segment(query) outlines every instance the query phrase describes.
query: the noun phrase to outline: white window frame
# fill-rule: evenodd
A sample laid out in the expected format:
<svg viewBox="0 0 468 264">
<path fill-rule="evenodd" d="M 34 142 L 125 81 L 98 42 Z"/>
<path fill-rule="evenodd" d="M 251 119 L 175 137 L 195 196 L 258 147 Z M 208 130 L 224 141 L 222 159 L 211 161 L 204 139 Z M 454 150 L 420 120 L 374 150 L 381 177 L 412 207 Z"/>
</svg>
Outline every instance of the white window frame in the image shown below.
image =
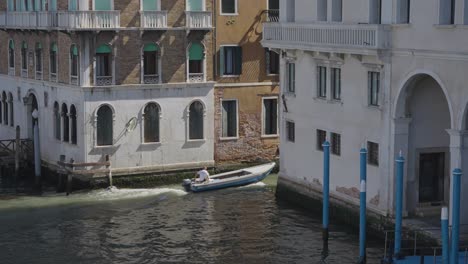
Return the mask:
<svg viewBox="0 0 468 264">
<path fill-rule="evenodd" d="M 55 57 L 56 69 L 56 73 L 52 73 L 51 68 L 51 60 L 50 58 L 51 50 L 49 46 L 49 81 L 53 82 L 52 81 L 52 74 L 55 74 L 56 76 L 56 81 L 54 82 L 59 82 L 58 78 L 59 74 L 58 53 L 59 55 L 58 46 L 57 44 L 57 49 Z M 76 105 L 75 108 L 76 110 Z M 71 75 L 71 72 L 70 73 Z"/>
<path fill-rule="evenodd" d="M 190 82 L 190 67 L 189 63 L 190 59 L 190 49 L 192 44 L 196 42 L 192 42 L 187 46 L 186 55 L 186 82 L 189 83 L 197 83 L 195 82 Z M 203 81 L 201 82 L 206 82 L 207 80 L 207 69 L 206 60 L 207 62 L 206 55 L 206 48 L 205 44 L 201 41 L 199 42 L 203 47 L 203 57 L 202 61 L 203 73 Z"/>
<path fill-rule="evenodd" d="M 106 45 L 109 46 L 112 51 L 110 54 L 110 64 L 111 70 L 110 68 L 111 80 L 111 86 L 115 85 L 116 76 L 115 63 L 115 58 L 117 54 L 116 51 L 116 47 L 106 43 L 104 43 L 100 45 L 96 45 L 94 52 L 93 61 L 93 68 L 94 78 L 93 82 L 94 86 L 98 86 L 97 83 L 97 57 L 96 48 L 102 45 Z M 109 76 L 105 76 L 103 77 L 107 77 Z"/>
<path fill-rule="evenodd" d="M 41 59 L 40 57 L 41 63 L 41 72 L 37 71 L 37 62 L 38 64 L 37 57 L 37 50 L 35 46 L 34 55 L 34 67 L 35 79 L 38 80 L 43 80 L 44 66 L 44 50 L 45 49 L 41 48 Z M 40 79 L 38 79 L 38 73 L 40 73 Z"/>
<path fill-rule="evenodd" d="M 72 84 L 72 77 L 76 77 L 77 79 L 77 86 L 80 86 L 80 53 L 79 46 L 74 43 L 73 42 L 70 46 L 68 53 L 69 61 L 69 83 Z M 77 75 L 72 75 L 72 56 L 70 48 L 74 45 L 76 46 L 78 50 L 77 61 Z"/>
<path fill-rule="evenodd" d="M 338 66 L 334 65 L 329 68 L 330 70 L 330 94 L 331 100 L 339 102 L 342 101 L 342 68 Z M 339 75 L 339 84 L 340 96 L 339 98 L 335 98 L 335 88 L 334 83 L 333 74 L 332 73 L 334 69 L 338 69 L 340 74 Z M 335 77 L 336 79 L 336 74 Z"/>
<path fill-rule="evenodd" d="M 224 68 L 223 76 L 222 74 L 220 77 L 225 78 L 239 77 L 241 75 L 239 74 L 232 74 L 228 75 L 224 73 L 226 69 Z M 234 44 L 222 44 L 224 45 L 220 45 L 220 49 L 224 49 L 226 47 L 238 47 L 242 49 L 242 46 Z M 223 51 L 223 55 L 226 56 L 226 53 L 224 52 Z M 225 62 L 226 58 L 225 56 L 223 62 Z M 241 65 L 243 62 L 243 60 L 241 60 Z M 242 65 L 241 68 L 242 70 Z M 243 59 L 242 57 L 241 59 Z"/>
<path fill-rule="evenodd" d="M 206 116 L 207 108 L 206 104 L 200 99 L 196 99 L 191 101 L 190 101 L 188 105 L 186 107 L 186 141 L 189 142 L 205 142 L 207 137 L 207 120 Z M 203 138 L 199 139 L 190 139 L 190 106 L 196 101 L 200 102 L 202 104 L 203 108 Z"/>
<path fill-rule="evenodd" d="M 142 131 L 141 142 L 142 145 L 161 145 L 163 140 L 162 139 L 162 131 L 161 127 L 162 113 L 162 108 L 160 104 L 155 101 L 150 101 L 146 103 L 141 110 L 141 127 Z M 159 132 L 158 130 L 159 137 L 159 141 L 157 142 L 145 142 L 145 111 L 146 107 L 150 104 L 156 104 L 159 109 L 159 113 L 158 117 L 159 119 Z"/>
<path fill-rule="evenodd" d="M 221 124 L 221 131 L 220 140 L 231 140 L 238 139 L 239 137 L 239 104 L 238 99 L 220 99 L 220 103 L 221 119 L 220 118 Z M 235 101 L 236 107 L 236 136 L 232 137 L 223 137 L 223 124 L 222 126 L 223 118 L 223 102 L 225 102 L 226 101 Z"/>
<path fill-rule="evenodd" d="M 153 44 L 156 44 L 158 46 L 159 50 L 157 53 L 157 58 L 158 76 L 158 84 L 161 84 L 162 82 L 162 50 L 160 45 L 158 45 L 160 44 L 156 42 Z M 141 58 L 140 65 L 140 72 L 141 84 L 145 84 L 144 79 L 145 74 L 144 73 L 144 48 L 146 44 L 150 44 L 148 43 L 144 43 L 141 48 L 140 51 L 140 60 Z M 158 1 L 159 3 L 161 2 L 159 1 Z"/>
<path fill-rule="evenodd" d="M 8 39 L 8 45 L 7 43 L 8 51 L 8 72 L 10 76 L 14 76 L 15 75 L 16 59 L 16 47 L 15 43 L 13 39 Z M 13 50 L 13 67 L 10 67 L 10 41 L 13 41 L 15 48 Z"/>
<path fill-rule="evenodd" d="M 316 98 L 324 100 L 328 100 L 327 99 L 329 95 L 328 90 L 328 83 L 330 82 L 329 73 L 330 75 L 329 67 L 326 65 L 321 64 L 317 64 L 316 69 L 316 89 L 317 87 L 316 94 Z M 321 93 L 321 88 L 319 85 L 320 76 L 319 71 L 320 68 L 324 68 L 325 70 L 325 78 L 324 82 L 325 88 L 325 96 L 323 96 L 319 93 Z"/>
<path fill-rule="evenodd" d="M 295 143 L 296 141 L 296 126 L 295 122 L 289 119 L 286 119 L 285 122 L 285 135 L 286 139 L 285 137 L 286 142 L 291 143 Z M 290 123 L 294 124 L 294 140 L 292 141 L 290 140 L 289 135 L 288 123 Z"/>
<path fill-rule="evenodd" d="M 267 96 L 262 98 L 262 138 L 275 138 L 279 136 L 279 124 L 280 120 L 279 115 L 279 106 L 280 108 L 279 101 L 279 97 L 277 96 Z M 276 122 L 277 126 L 276 130 L 276 134 L 265 134 L 265 126 L 266 120 L 265 113 L 266 115 L 265 107 L 265 103 L 264 105 L 265 100 L 270 100 L 272 99 L 276 99 L 277 101 L 277 120 Z"/>
<path fill-rule="evenodd" d="M 220 9 L 219 11 L 221 16 L 235 16 L 239 15 L 238 0 L 233 0 L 235 5 L 235 12 L 233 13 L 223 13 L 222 10 L 222 4 L 223 0 L 218 0 L 220 1 L 219 3 Z"/>
<path fill-rule="evenodd" d="M 267 54 L 265 57 L 265 64 L 266 72 L 267 76 L 278 76 L 280 72 L 281 64 L 281 59 L 280 54 L 271 49 L 267 49 L 269 48 L 265 49 L 265 54 Z M 278 60 L 277 64 L 278 68 L 278 72 L 276 73 L 272 73 L 270 72 L 271 58 L 271 53 L 273 53 L 277 54 L 279 59 Z"/>
<path fill-rule="evenodd" d="M 287 61 L 286 64 L 285 76 L 286 86 L 285 84 L 286 89 L 285 93 L 288 94 L 292 94 L 290 95 L 296 94 L 296 74 L 296 65 L 295 61 Z M 293 75 L 294 81 L 294 90 L 292 91 L 291 92 L 290 81 L 291 76 L 289 74 L 289 67 L 292 63 L 294 66 L 294 77 Z"/>
<path fill-rule="evenodd" d="M 370 70 L 370 68 L 367 72 L 367 104 L 368 106 L 373 108 L 377 108 L 381 107 L 381 103 L 382 81 L 383 80 L 381 71 L 375 70 Z M 377 104 L 372 104 L 372 84 L 370 81 L 370 77 L 372 74 L 370 73 L 377 73 L 379 78 L 379 80 L 377 89 Z"/>
<path fill-rule="evenodd" d="M 342 156 L 342 134 L 338 132 L 332 132 L 334 131 L 330 132 L 330 154 L 334 155 L 334 156 L 338 157 Z M 338 135 L 339 137 L 339 153 L 334 153 L 334 147 L 333 135 Z"/>
<path fill-rule="evenodd" d="M 116 133 L 115 126 L 115 117 L 116 115 L 114 106 L 108 102 L 103 102 L 97 106 L 94 112 L 94 133 L 93 131 L 94 137 L 94 148 L 101 148 L 99 149 L 111 148 L 115 146 L 115 137 Z M 106 105 L 111 109 L 112 113 L 112 138 L 112 145 L 97 145 L 97 131 L 98 111 L 101 107 Z M 63 136 L 62 139 L 63 141 Z"/>
</svg>

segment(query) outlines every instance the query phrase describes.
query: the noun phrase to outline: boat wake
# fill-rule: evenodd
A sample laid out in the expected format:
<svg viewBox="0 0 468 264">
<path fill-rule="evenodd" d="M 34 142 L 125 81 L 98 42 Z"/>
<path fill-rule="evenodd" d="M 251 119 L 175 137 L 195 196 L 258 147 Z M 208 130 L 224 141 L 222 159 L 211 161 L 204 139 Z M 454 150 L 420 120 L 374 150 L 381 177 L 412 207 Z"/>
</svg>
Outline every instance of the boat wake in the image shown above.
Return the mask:
<svg viewBox="0 0 468 264">
<path fill-rule="evenodd" d="M 77 204 L 110 201 L 135 199 L 147 197 L 163 195 L 176 196 L 182 196 L 187 194 L 183 190 L 172 188 L 133 189 L 120 189 L 116 187 L 108 187 L 110 188 L 83 192 L 76 192 L 69 195 L 53 193 L 47 193 L 40 196 L 10 196 L 9 199 L 2 200 L 0 204 L 0 210 L 4 209 L 23 208 L 35 208 L 51 206 L 55 206 Z"/>
</svg>

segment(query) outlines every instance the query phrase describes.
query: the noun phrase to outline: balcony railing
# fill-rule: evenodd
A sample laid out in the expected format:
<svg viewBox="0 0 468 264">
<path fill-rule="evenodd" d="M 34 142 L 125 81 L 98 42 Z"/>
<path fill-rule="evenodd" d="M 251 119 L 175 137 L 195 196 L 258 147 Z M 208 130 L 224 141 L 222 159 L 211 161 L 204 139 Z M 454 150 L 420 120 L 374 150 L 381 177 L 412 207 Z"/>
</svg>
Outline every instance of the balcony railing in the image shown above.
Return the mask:
<svg viewBox="0 0 468 264">
<path fill-rule="evenodd" d="M 308 24 L 288 23 L 265 23 L 263 33 L 263 44 L 269 47 L 286 45 L 291 48 L 295 46 L 302 49 L 322 47 L 327 48 L 339 48 L 356 50 L 360 53 L 367 53 L 364 51 L 371 50 L 384 49 L 389 47 L 389 41 L 390 31 L 387 25 L 352 24 L 309 23 Z"/>
<path fill-rule="evenodd" d="M 280 13 L 278 9 L 269 9 L 271 10 L 267 10 L 263 11 L 266 13 L 266 22 L 279 22 L 279 17 Z"/>
<path fill-rule="evenodd" d="M 187 28 L 192 29 L 211 29 L 212 27 L 212 16 L 211 12 L 207 11 L 186 11 L 186 24 Z"/>
<path fill-rule="evenodd" d="M 53 27 L 57 27 L 57 12 L 37 11 L 32 12 L 0 12 L 0 26 L 11 28 L 40 29 L 44 29 Z"/>
<path fill-rule="evenodd" d="M 192 83 L 204 82 L 204 73 L 189 73 L 189 82 Z"/>
<path fill-rule="evenodd" d="M 113 84 L 113 80 L 112 76 L 96 76 L 96 86 L 109 86 Z"/>
<path fill-rule="evenodd" d="M 146 74 L 143 76 L 144 84 L 158 84 L 159 82 L 159 75 L 157 74 Z"/>
<path fill-rule="evenodd" d="M 141 11 L 141 27 L 145 29 L 154 29 L 167 28 L 167 11 Z"/>
<path fill-rule="evenodd" d="M 58 13 L 58 24 L 59 28 L 78 30 L 98 29 L 101 30 L 111 30 L 116 29 L 120 27 L 120 11 L 62 11 Z"/>
</svg>

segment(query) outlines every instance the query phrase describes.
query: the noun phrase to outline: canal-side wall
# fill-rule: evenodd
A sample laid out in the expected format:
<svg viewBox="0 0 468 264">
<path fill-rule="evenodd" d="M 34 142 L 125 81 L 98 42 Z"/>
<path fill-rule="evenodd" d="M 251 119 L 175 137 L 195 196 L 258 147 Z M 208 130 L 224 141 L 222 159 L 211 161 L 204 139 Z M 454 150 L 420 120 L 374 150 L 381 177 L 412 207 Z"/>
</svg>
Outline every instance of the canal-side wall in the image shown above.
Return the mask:
<svg viewBox="0 0 468 264">
<path fill-rule="evenodd" d="M 286 178 L 280 174 L 277 185 L 276 195 L 278 199 L 297 205 L 315 214 L 320 217 L 322 213 L 322 186 L 318 184 L 304 184 L 296 182 Z M 350 231 L 357 233 L 359 232 L 359 200 L 350 198 L 339 193 L 330 191 L 330 209 L 329 209 L 331 224 L 340 224 L 349 227 Z M 366 232 L 369 236 L 384 240 L 386 237 L 386 231 L 394 229 L 394 218 L 383 211 L 368 205 L 367 210 L 367 221 Z M 403 222 L 403 236 L 409 236 L 417 233 L 418 241 L 418 245 L 441 245 L 440 238 L 429 232 L 421 230 L 416 226 Z M 392 241 L 391 237 L 394 233 L 388 233 L 390 241 Z M 403 237 L 409 241 L 414 237 Z"/>
</svg>

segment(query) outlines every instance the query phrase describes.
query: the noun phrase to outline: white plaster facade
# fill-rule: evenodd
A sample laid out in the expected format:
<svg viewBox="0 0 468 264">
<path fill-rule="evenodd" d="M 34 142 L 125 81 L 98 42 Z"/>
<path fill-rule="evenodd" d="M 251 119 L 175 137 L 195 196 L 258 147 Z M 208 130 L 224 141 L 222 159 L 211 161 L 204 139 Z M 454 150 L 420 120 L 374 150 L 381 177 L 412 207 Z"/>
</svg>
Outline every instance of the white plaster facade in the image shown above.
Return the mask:
<svg viewBox="0 0 468 264">
<path fill-rule="evenodd" d="M 446 5 L 451 1 L 433 0 L 411 0 L 408 21 L 406 19 L 406 0 L 381 1 L 381 16 L 371 10 L 380 1 L 368 0 L 341 1 L 337 0 L 280 0 L 280 23 L 265 23 L 262 45 L 280 51 L 282 55 L 281 72 L 282 93 L 284 97 L 281 113 L 281 178 L 305 190 L 310 186 L 320 187 L 322 180 L 323 152 L 316 148 L 316 129 L 326 130 L 328 139 L 331 132 L 341 134 L 341 156 L 331 155 L 331 193 L 342 199 L 357 203 L 357 198 L 337 191 L 341 187 L 352 192 L 359 189 L 359 150 L 369 141 L 379 143 L 379 166 L 368 165 L 368 207 L 381 214 L 393 214 L 395 158 L 401 150 L 406 160 L 404 185 L 405 190 L 404 207 L 407 213 L 416 213 L 426 206 L 434 207 L 435 203 L 420 202 L 421 154 L 430 153 L 443 153 L 443 183 L 437 183 L 442 193 L 441 204 L 450 204 L 451 194 L 450 185 L 451 171 L 457 167 L 468 172 L 468 146 L 467 119 L 468 88 L 465 80 L 468 70 L 468 0 L 456 0 L 452 21 Z M 369 106 L 368 71 L 380 72 L 379 106 Z M 330 67 L 341 68 L 341 101 L 333 100 L 331 96 Z M 317 66 L 327 66 L 327 98 L 319 98 L 317 92 Z M 287 93 L 287 62 L 295 63 L 295 93 Z M 295 142 L 289 142 L 286 137 L 285 128 L 286 121 L 293 121 L 295 125 Z M 468 199 L 468 178 L 464 175 L 462 179 L 462 201 Z M 462 203 L 462 223 L 468 224 L 468 207 Z M 342 6 L 342 21 L 332 21 L 332 17 L 336 18 L 337 6 Z M 327 10 L 326 16 L 318 10 Z"/>
<path fill-rule="evenodd" d="M 55 165 L 63 154 L 68 162 L 71 158 L 77 162 L 91 162 L 104 161 L 105 155 L 109 155 L 115 173 L 132 173 L 158 171 L 169 169 L 193 168 L 205 165 L 213 165 L 214 147 L 214 102 L 213 91 L 214 83 L 210 82 L 193 84 L 187 83 L 179 83 L 155 85 L 144 85 L 97 87 L 81 87 L 26 79 L 0 75 L 0 87 L 2 91 L 11 92 L 14 96 L 14 126 L 0 125 L 0 139 L 15 139 L 15 126 L 22 127 L 21 138 L 32 138 L 32 128 L 30 116 L 30 110 L 24 97 L 34 94 L 38 103 L 41 157 L 45 165 Z M 73 144 L 56 139 L 54 133 L 54 102 L 67 104 L 69 108 L 73 104 L 77 111 L 77 144 Z M 96 146 L 96 112 L 100 106 L 105 104 L 111 106 L 114 112 L 113 135 L 113 146 Z M 160 143 L 143 143 L 143 109 L 150 101 L 158 104 L 160 108 Z M 188 109 L 191 103 L 197 100 L 204 105 L 204 140 L 188 140 Z M 137 127 L 132 131 L 126 131 L 126 125 L 134 116 L 137 120 Z"/>
</svg>

